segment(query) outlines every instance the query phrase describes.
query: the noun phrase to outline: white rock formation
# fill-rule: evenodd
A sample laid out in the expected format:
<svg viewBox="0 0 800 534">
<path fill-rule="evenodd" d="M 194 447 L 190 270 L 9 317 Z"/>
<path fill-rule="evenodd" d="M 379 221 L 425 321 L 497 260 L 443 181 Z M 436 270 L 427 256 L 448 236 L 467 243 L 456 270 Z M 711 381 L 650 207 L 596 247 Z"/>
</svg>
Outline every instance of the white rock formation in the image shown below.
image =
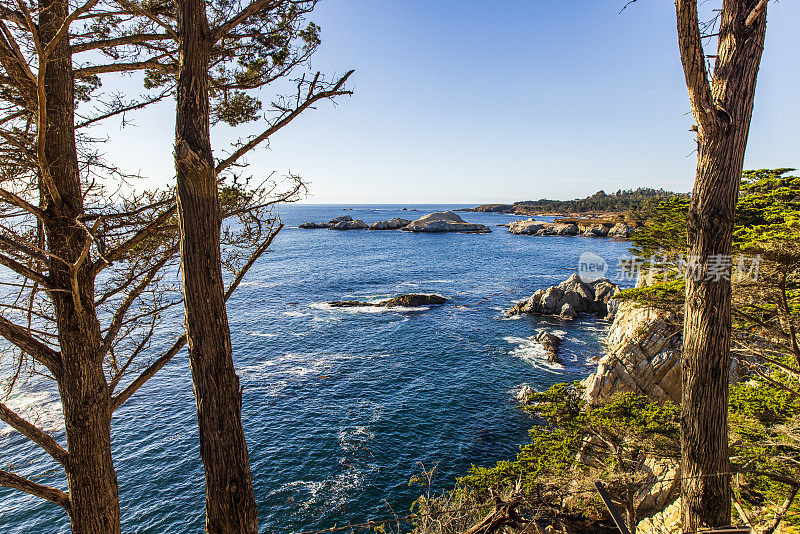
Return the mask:
<svg viewBox="0 0 800 534">
<path fill-rule="evenodd" d="M 627 225 L 623 223 L 617 223 L 608 231 L 607 235 L 608 237 L 625 238 L 629 237 L 632 231 L 632 229 Z"/>
<path fill-rule="evenodd" d="M 465 222 L 459 215 L 449 212 L 438 212 L 432 213 L 414 221 L 402 228 L 402 230 L 416 232 L 457 232 L 480 233 L 488 233 L 492 231 L 489 228 L 480 224 L 474 224 Z"/>
<path fill-rule="evenodd" d="M 372 230 L 394 230 L 401 229 L 411 223 L 411 221 L 406 219 L 398 218 L 393 218 L 387 221 L 381 221 L 373 223 L 368 227 Z"/>
</svg>

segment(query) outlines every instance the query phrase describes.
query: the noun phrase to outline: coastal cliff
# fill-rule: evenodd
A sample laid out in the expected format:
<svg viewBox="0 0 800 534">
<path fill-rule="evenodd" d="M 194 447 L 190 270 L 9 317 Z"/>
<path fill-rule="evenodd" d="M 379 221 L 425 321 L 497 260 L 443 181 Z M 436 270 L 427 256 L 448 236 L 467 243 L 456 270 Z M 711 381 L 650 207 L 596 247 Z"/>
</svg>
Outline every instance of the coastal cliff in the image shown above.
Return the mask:
<svg viewBox="0 0 800 534">
<path fill-rule="evenodd" d="M 599 361 L 595 372 L 582 381 L 586 401 L 590 404 L 605 404 L 617 393 L 628 392 L 645 395 L 652 401 L 662 402 L 671 401 L 679 404 L 681 397 L 680 352 L 681 342 L 680 325 L 671 314 L 631 302 L 622 302 L 617 310 L 605 341 L 606 353 Z"/>
</svg>

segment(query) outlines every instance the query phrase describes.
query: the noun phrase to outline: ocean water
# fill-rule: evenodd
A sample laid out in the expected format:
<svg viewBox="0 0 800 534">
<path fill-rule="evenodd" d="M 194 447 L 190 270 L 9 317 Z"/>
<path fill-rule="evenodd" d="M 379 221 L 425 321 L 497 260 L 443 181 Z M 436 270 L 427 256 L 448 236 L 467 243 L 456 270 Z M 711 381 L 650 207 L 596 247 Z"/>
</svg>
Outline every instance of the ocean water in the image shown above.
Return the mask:
<svg viewBox="0 0 800 534">
<path fill-rule="evenodd" d="M 506 318 L 501 311 L 540 288 L 561 282 L 576 270 L 580 253 L 589 250 L 610 261 L 612 278 L 617 258 L 626 254 L 628 243 L 596 238 L 514 236 L 496 225 L 517 219 L 503 214 L 463 213 L 464 220 L 490 225 L 492 234 L 415 234 L 397 231 L 300 230 L 298 224 L 347 214 L 370 223 L 398 216 L 411 219 L 452 206 L 393 206 L 321 206 L 295 205 L 280 208 L 285 228 L 274 242 L 273 250 L 256 264 L 228 305 L 236 363 L 244 390 L 243 411 L 262 533 L 290 533 L 405 514 L 421 489 L 408 484 L 410 477 L 437 464 L 433 489 L 446 489 L 473 464 L 488 466 L 511 457 L 525 440 L 532 420 L 515 406 L 514 391 L 524 383 L 540 390 L 554 383 L 582 378 L 592 371 L 608 324 L 590 316 L 571 322 L 545 317 Z M 198 450 L 194 400 L 186 353 L 179 355 L 115 414 L 112 432 L 125 533 L 184 533 L 202 531 L 204 516 L 203 472 Z M 0 533 L 68 533 L 67 517 L 58 506 L 0 487 Z M 0 426 L 0 448 L 3 465 L 48 484 L 60 485 L 64 474 L 16 433 Z M 63 426 L 53 394 L 45 385 L 29 384 L 18 389 L 9 403 L 63 441 Z M 438 293 L 451 299 L 441 307 L 394 310 L 372 308 L 332 309 L 324 304 L 332 300 L 376 300 L 410 292 Z M 564 365 L 547 364 L 545 352 L 529 338 L 543 327 L 565 336 L 561 354 Z M 180 316 L 164 319 L 161 346 L 182 326 Z"/>
</svg>

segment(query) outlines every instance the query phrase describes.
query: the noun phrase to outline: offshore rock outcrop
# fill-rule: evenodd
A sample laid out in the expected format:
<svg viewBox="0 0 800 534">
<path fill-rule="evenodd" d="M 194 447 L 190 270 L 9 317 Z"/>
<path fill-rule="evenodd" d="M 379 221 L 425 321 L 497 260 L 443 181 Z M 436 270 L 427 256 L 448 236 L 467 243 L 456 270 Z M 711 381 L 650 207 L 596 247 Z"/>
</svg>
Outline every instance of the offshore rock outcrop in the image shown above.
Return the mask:
<svg viewBox="0 0 800 534">
<path fill-rule="evenodd" d="M 372 230 L 394 230 L 401 229 L 411 223 L 411 221 L 406 219 L 400 218 L 393 218 L 386 221 L 381 221 L 373 223 L 368 227 Z"/>
<path fill-rule="evenodd" d="M 299 225 L 299 228 L 304 229 L 328 229 L 341 230 L 364 229 L 368 228 L 368 226 L 362 219 L 354 220 L 350 215 L 343 215 L 338 217 L 337 217 L 326 223 L 307 222 Z"/>
<path fill-rule="evenodd" d="M 539 221 L 532 219 L 520 220 L 510 223 L 509 228 L 509 232 L 513 234 L 520 235 L 553 236 L 573 236 L 579 234 L 579 229 L 577 225 L 573 224 L 564 224 Z"/>
<path fill-rule="evenodd" d="M 412 308 L 444 304 L 448 300 L 446 297 L 436 294 L 405 294 L 375 303 L 356 301 L 333 301 L 326 303 L 332 307 L 385 307 L 390 308 L 397 307 Z"/>
<path fill-rule="evenodd" d="M 562 338 L 544 330 L 540 330 L 535 338 L 542 346 L 548 354 L 548 363 L 564 363 L 558 355 L 560 345 L 563 340 Z"/>
<path fill-rule="evenodd" d="M 452 212 L 435 212 L 414 221 L 401 218 L 393 218 L 388 220 L 375 222 L 369 225 L 362 220 L 354 220 L 350 215 L 344 215 L 337 217 L 326 223 L 306 222 L 299 225 L 300 229 L 323 229 L 346 230 L 360 229 L 383 230 L 404 230 L 414 232 L 429 232 L 433 233 L 446 232 L 481 233 L 490 233 L 490 229 L 484 225 L 465 222 L 461 217 Z"/>
<path fill-rule="evenodd" d="M 489 228 L 481 224 L 466 223 L 457 213 L 449 212 L 438 212 L 432 213 L 414 221 L 401 229 L 405 231 L 418 232 L 430 232 L 434 233 L 445 232 L 486 233 L 492 232 Z"/>
<path fill-rule="evenodd" d="M 603 278 L 590 283 L 583 282 L 577 274 L 573 274 L 564 282 L 556 286 L 538 290 L 528 299 L 518 303 L 505 313 L 510 316 L 528 314 L 557 315 L 567 319 L 574 319 L 581 313 L 592 313 L 608 319 L 612 319 L 615 306 L 609 304 L 610 299 L 621 290 L 618 286 Z"/>
<path fill-rule="evenodd" d="M 553 222 L 540 221 L 532 219 L 518 220 L 508 224 L 510 233 L 520 235 L 549 236 L 571 236 L 580 235 L 586 237 L 601 237 L 626 238 L 630 236 L 632 229 L 624 223 L 587 223 L 579 221 L 573 222 L 569 219 Z"/>
</svg>

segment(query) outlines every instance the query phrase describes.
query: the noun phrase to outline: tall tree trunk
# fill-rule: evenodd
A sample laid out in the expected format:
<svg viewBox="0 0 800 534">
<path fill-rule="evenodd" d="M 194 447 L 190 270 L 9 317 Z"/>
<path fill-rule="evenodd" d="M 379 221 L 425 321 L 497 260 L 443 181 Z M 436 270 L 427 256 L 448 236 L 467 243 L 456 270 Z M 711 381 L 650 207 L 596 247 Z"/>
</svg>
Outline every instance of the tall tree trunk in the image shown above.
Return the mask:
<svg viewBox="0 0 800 534">
<path fill-rule="evenodd" d="M 111 413 L 110 395 L 103 368 L 100 327 L 94 308 L 94 284 L 87 260 L 73 273 L 69 266 L 59 261 L 52 261 L 49 275 L 55 287 L 63 291 L 51 292 L 57 320 L 61 359 L 56 378 L 62 400 L 69 458 L 66 470 L 69 489 L 72 532 L 78 534 L 117 534 L 121 531 L 117 479 L 112 460 L 110 432 Z M 84 211 L 78 168 L 74 126 L 74 87 L 69 38 L 63 38 L 47 61 L 44 83 L 47 113 L 45 143 L 46 167 L 60 198 L 59 203 L 47 198 L 47 210 L 50 216 L 46 229 L 49 251 L 70 263 L 78 262 L 87 239 L 85 232 L 75 221 Z M 68 4 L 65 0 L 40 0 L 39 36 L 45 44 L 51 40 L 67 16 Z"/>
<path fill-rule="evenodd" d="M 180 53 L 180 63 L 177 91 L 176 144 L 175 149 L 178 207 L 181 236 L 181 262 L 189 352 L 197 409 L 201 457 L 204 463 L 206 482 L 206 531 L 210 533 L 257 533 L 257 514 L 246 443 L 241 420 L 241 392 L 232 357 L 231 339 L 225 304 L 220 252 L 221 213 L 209 131 L 209 59 L 212 42 L 203 0 L 182 0 L 176 3 Z"/>
<path fill-rule="evenodd" d="M 723 5 L 717 58 L 712 79 L 709 86 L 698 25 L 696 1 L 676 0 L 680 50 L 698 133 L 698 165 L 688 218 L 688 251 L 691 268 L 687 270 L 682 374 L 683 386 L 681 427 L 682 461 L 682 520 L 684 532 L 695 532 L 700 528 L 730 525 L 731 516 L 728 418 L 731 318 L 730 260 L 735 211 L 752 113 L 756 82 L 764 41 L 766 25 L 766 0 L 724 0 Z"/>
</svg>

